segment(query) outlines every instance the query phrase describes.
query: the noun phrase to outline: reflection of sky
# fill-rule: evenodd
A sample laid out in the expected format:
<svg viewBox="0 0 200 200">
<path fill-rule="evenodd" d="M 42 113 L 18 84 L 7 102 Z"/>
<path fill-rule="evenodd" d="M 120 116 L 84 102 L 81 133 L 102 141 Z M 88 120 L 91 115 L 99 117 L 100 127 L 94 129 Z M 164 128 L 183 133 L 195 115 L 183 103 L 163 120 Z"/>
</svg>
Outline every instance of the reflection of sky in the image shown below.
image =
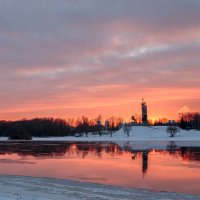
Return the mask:
<svg viewBox="0 0 200 200">
<path fill-rule="evenodd" d="M 0 164 L 0 173 L 2 174 L 35 176 L 44 177 L 50 177 L 75 180 L 118 185 L 136 188 L 143 188 L 156 190 L 181 192 L 199 194 L 200 174 L 200 167 L 199 148 L 195 147 L 182 147 L 165 150 L 134 150 L 128 149 L 125 151 L 117 145 L 113 144 L 90 143 L 92 144 L 77 144 L 66 145 L 66 149 L 63 145 L 49 145 L 45 144 L 39 147 L 29 145 L 28 152 L 24 145 L 20 145 L 14 149 L 14 146 L 8 145 L 7 151 L 5 145 L 1 146 Z"/>
<path fill-rule="evenodd" d="M 139 112 L 139 102 L 142 97 L 148 100 L 150 107 L 150 117 L 165 116 L 170 118 L 177 117 L 177 113 L 182 107 L 186 106 L 197 112 L 200 108 L 198 103 L 200 98 L 199 88 L 200 82 L 199 76 L 200 70 L 200 20 L 200 2 L 196 0 L 175 0 L 163 1 L 155 0 L 150 2 L 146 0 L 141 1 L 137 0 L 100 0 L 86 0 L 82 1 L 60 0 L 56 1 L 50 0 L 28 0 L 0 0 L 0 80 L 1 102 L 0 106 L 1 118 L 13 119 L 26 117 L 45 116 L 65 117 L 85 114 L 91 116 L 97 116 L 100 112 L 104 115 L 122 115 L 127 118 L 134 112 Z"/>
</svg>

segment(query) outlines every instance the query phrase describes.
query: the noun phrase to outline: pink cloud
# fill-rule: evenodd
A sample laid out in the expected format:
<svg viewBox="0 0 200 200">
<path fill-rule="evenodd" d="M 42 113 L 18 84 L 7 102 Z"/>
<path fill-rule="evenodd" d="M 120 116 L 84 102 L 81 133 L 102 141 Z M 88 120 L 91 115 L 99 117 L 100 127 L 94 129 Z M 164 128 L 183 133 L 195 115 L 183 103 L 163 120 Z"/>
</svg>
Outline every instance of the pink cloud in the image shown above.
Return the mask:
<svg viewBox="0 0 200 200">
<path fill-rule="evenodd" d="M 32 1 L 19 0 L 17 4 L 14 0 L 3 0 L 0 4 L 0 24 L 1 28 L 0 37 L 0 86 L 1 98 L 0 103 L 0 118 L 18 118 L 51 115 L 56 116 L 75 116 L 85 114 L 94 116 L 100 113 L 107 115 L 121 115 L 127 118 L 135 111 L 140 112 L 137 105 L 133 110 L 133 105 L 136 101 L 138 105 L 142 97 L 148 99 L 150 105 L 157 110 L 149 112 L 151 116 L 164 115 L 175 118 L 180 107 L 187 106 L 198 112 L 200 108 L 194 102 L 200 99 L 199 90 L 200 81 L 199 77 L 200 69 L 200 30 L 199 13 L 200 3 L 194 0 L 189 1 L 183 0 L 178 0 L 162 2 L 155 0 L 150 6 L 148 1 L 127 0 L 123 1 L 116 0 L 114 5 L 112 0 L 94 1 L 87 0 L 78 2 L 61 0 L 57 2 L 52 0 Z"/>
</svg>

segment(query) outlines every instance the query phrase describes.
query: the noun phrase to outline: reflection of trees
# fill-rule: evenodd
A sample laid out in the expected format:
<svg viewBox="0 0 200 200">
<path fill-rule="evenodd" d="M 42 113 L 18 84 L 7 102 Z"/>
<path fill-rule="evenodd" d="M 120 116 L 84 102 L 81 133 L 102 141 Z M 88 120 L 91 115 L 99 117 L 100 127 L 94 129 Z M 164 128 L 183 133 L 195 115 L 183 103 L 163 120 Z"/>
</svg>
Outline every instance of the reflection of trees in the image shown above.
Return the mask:
<svg viewBox="0 0 200 200">
<path fill-rule="evenodd" d="M 106 143 L 96 142 L 94 143 L 76 143 L 70 146 L 70 147 L 66 153 L 66 155 L 73 155 L 84 158 L 91 155 L 94 156 L 99 157 L 97 158 L 102 158 L 102 157 L 103 154 L 107 154 L 112 157 L 116 157 L 118 155 L 122 155 L 123 153 L 123 149 L 118 145 L 114 143 Z"/>
<path fill-rule="evenodd" d="M 153 150 L 157 153 L 159 153 L 163 155 L 169 155 L 180 158 L 185 161 L 191 161 L 200 162 L 200 147 L 177 147 L 176 143 L 174 142 L 170 142 L 169 146 L 168 144 L 166 150 L 159 149 L 157 150 Z M 132 160 L 139 159 L 143 160 L 142 161 L 142 172 L 144 176 L 147 173 L 148 169 L 148 156 L 152 151 L 152 149 L 142 150 L 131 150 L 133 149 L 129 143 L 128 143 L 124 146 L 124 150 L 128 151 L 132 153 Z"/>
<path fill-rule="evenodd" d="M 167 145 L 167 151 L 171 154 L 172 154 L 176 153 L 177 149 L 176 143 L 172 141 L 171 141 L 169 145 Z"/>
<path fill-rule="evenodd" d="M 44 157 L 53 157 L 62 156 L 66 153 L 70 146 L 70 144 L 63 145 L 62 143 L 55 144 L 53 143 L 35 142 L 21 142 L 17 143 L 13 142 L 6 142 L 4 143 L 0 143 L 0 153 L 1 155 L 6 154 L 13 154 L 15 153 L 21 156 L 25 156 Z"/>
<path fill-rule="evenodd" d="M 124 152 L 130 154 L 130 160 L 132 154 L 132 160 L 137 159 L 142 159 L 142 170 L 143 174 L 146 174 L 148 169 L 148 156 L 150 152 L 151 154 L 152 149 L 142 150 L 133 150 L 133 146 L 127 143 L 122 147 L 117 144 L 110 142 L 111 143 L 105 142 L 90 142 L 86 143 L 78 142 L 33 142 L 0 142 L 0 154 L 12 154 L 16 153 L 20 156 L 31 156 L 39 158 L 54 158 L 58 157 L 71 156 L 71 157 L 75 156 L 81 158 L 85 158 L 89 156 L 97 157 L 101 159 L 105 154 L 114 157 L 123 156 Z M 169 155 L 177 157 L 181 157 L 183 160 L 200 162 L 200 147 L 177 147 L 175 143 L 172 142 L 168 145 L 166 150 L 154 150 L 154 151 L 163 155 Z"/>
<path fill-rule="evenodd" d="M 101 158 L 103 153 L 109 154 L 109 156 L 115 157 L 115 156 L 124 154 L 123 153 L 123 149 L 118 145 L 114 143 L 99 143 L 101 142 L 93 143 L 86 143 L 76 142 L 78 143 L 70 142 L 3 142 L 5 143 L 0 143 L 0 154 L 11 154 L 15 153 L 21 156 L 30 156 L 46 158 L 47 157 L 58 157 L 66 155 L 68 156 L 73 155 L 75 156 L 84 158 L 90 155 L 97 156 L 95 157 Z"/>
<path fill-rule="evenodd" d="M 200 162 L 200 148 L 198 147 L 181 147 L 178 152 L 179 154 L 183 159 L 184 160 L 192 161 L 196 161 Z"/>
<path fill-rule="evenodd" d="M 175 143 L 173 142 L 171 142 L 170 145 L 167 146 L 167 150 L 154 150 L 157 152 L 166 155 L 164 154 L 169 154 L 176 157 L 180 157 L 185 161 L 191 161 L 200 162 L 200 147 L 177 147 Z"/>
</svg>

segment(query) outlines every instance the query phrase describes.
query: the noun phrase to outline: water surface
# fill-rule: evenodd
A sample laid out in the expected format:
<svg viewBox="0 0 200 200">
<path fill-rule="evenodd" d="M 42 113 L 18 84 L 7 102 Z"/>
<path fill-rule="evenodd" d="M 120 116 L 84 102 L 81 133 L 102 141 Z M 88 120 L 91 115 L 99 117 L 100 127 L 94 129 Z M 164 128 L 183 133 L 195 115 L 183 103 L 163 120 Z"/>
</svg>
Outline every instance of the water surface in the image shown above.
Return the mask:
<svg viewBox="0 0 200 200">
<path fill-rule="evenodd" d="M 116 185 L 134 188 L 148 189 L 158 191 L 169 191 L 196 194 L 200 195 L 200 147 L 192 143 L 184 146 L 173 142 L 141 143 L 134 143 L 122 142 L 118 143 L 112 142 L 92 142 L 88 143 L 74 142 L 0 142 L 0 174 L 19 175 L 42 177 L 49 177 L 106 184 Z"/>
</svg>

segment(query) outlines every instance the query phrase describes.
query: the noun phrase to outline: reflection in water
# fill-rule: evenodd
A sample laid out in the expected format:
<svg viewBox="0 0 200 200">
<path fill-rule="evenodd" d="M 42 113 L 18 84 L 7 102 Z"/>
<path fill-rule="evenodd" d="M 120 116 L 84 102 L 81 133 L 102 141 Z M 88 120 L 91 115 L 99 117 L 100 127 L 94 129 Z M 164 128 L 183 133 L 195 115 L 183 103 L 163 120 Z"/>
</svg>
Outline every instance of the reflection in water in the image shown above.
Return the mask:
<svg viewBox="0 0 200 200">
<path fill-rule="evenodd" d="M 138 150 L 132 149 L 129 144 L 125 143 L 121 146 L 115 143 L 109 142 L 111 143 L 105 142 L 86 143 L 76 142 L 0 142 L 0 155 L 11 154 L 15 153 L 21 156 L 29 156 L 45 158 L 61 157 L 67 154 L 76 154 L 76 156 L 84 158 L 89 154 L 93 154 L 96 157 L 101 158 L 103 153 L 106 153 L 113 157 L 124 154 L 124 152 L 132 154 L 133 161 L 137 157 L 142 157 L 142 173 L 146 173 L 148 169 L 148 154 L 154 150 L 152 149 Z M 175 142 L 170 142 L 170 144 L 166 146 L 166 150 L 160 149 L 155 150 L 157 152 L 163 154 L 169 154 L 173 156 L 180 157 L 184 160 L 200 162 L 200 147 L 177 147 Z"/>
<path fill-rule="evenodd" d="M 0 169 L 0 173 L 7 174 L 54 177 L 57 178 L 64 178 L 102 183 L 119 185 L 131 187 L 160 190 L 184 192 L 196 194 L 200 194 L 199 188 L 200 182 L 200 147 L 191 147 L 177 146 L 176 143 L 172 142 L 153 149 L 147 145 L 141 144 L 138 148 L 138 144 L 128 142 L 120 144 L 112 142 L 97 142 L 93 143 L 69 142 L 0 142 Z M 185 182 L 189 184 L 185 187 Z"/>
<path fill-rule="evenodd" d="M 148 156 L 149 152 L 147 151 L 143 151 L 142 154 L 142 169 L 143 175 L 146 174 L 146 173 L 148 169 Z"/>
<path fill-rule="evenodd" d="M 121 146 L 117 144 L 113 143 L 101 142 L 90 143 L 72 142 L 30 142 L 5 142 L 0 144 L 0 155 L 11 154 L 15 153 L 23 157 L 28 156 L 32 156 L 38 158 L 48 158 L 61 157 L 65 155 L 70 155 L 74 154 L 78 157 L 84 158 L 91 154 L 96 157 L 101 158 L 103 153 L 109 154 L 112 157 L 116 157 L 123 154 L 124 152 L 132 154 L 132 160 L 138 158 L 142 158 L 142 172 L 144 176 L 148 170 L 148 154 L 155 150 L 150 149 L 144 150 L 133 150 L 128 142 Z M 193 161 L 200 162 L 200 147 L 177 147 L 175 142 L 170 142 L 170 144 L 166 146 L 166 150 L 156 150 L 154 151 L 163 155 L 169 154 L 169 155 L 182 158 L 182 160 L 187 161 Z"/>
</svg>

